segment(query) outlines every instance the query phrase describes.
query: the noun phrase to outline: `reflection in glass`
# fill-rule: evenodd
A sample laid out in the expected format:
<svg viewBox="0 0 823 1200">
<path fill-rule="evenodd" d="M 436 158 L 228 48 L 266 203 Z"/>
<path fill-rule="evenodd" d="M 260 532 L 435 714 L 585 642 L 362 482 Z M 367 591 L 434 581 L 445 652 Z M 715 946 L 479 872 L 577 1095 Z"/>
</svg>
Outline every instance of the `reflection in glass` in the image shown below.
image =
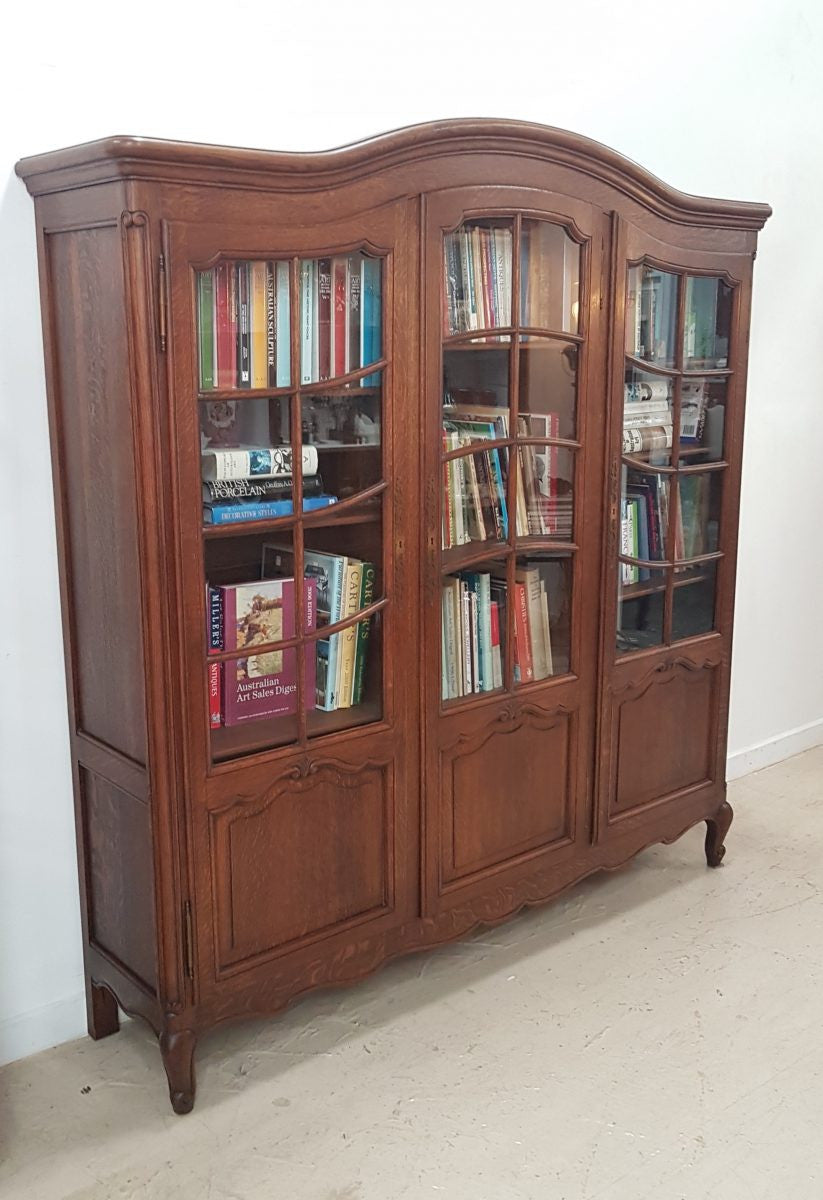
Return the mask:
<svg viewBox="0 0 823 1200">
<path fill-rule="evenodd" d="M 728 361 L 733 289 L 720 278 L 701 276 L 686 276 L 686 283 L 684 340 L 683 344 L 684 366 L 686 370 L 727 368 Z"/>
<path fill-rule="evenodd" d="M 381 260 L 357 251 L 353 254 L 300 261 L 300 380 L 304 384 L 335 378 L 358 370 L 380 359 L 382 352 L 382 299 Z M 374 378 L 366 375 L 361 386 L 373 386 Z"/>
<path fill-rule="evenodd" d="M 629 268 L 625 316 L 627 354 L 669 368 L 675 367 L 675 333 L 677 321 L 678 276 L 660 270 L 647 263 Z"/>
<path fill-rule="evenodd" d="M 311 393 L 302 397 L 301 430 L 303 445 L 309 448 L 316 460 L 316 474 L 321 483 L 310 485 L 340 502 L 379 482 L 382 476 L 382 396 L 379 373 L 372 377 L 376 384 L 365 389 L 355 386 L 325 393 Z M 304 473 L 304 482 L 309 482 L 309 476 Z"/>
<path fill-rule="evenodd" d="M 485 219 L 467 222 L 444 238 L 444 336 L 475 330 L 511 325 L 512 259 L 513 230 L 511 219 Z"/>
<path fill-rule="evenodd" d="M 679 504 L 677 517 L 675 555 L 678 560 L 694 558 L 717 551 L 720 512 L 722 493 L 722 472 L 695 472 L 681 475 L 678 480 Z"/>
<path fill-rule="evenodd" d="M 723 457 L 727 383 L 726 379 L 684 377 L 681 383 L 681 428 L 680 451 L 683 458 L 683 465 L 722 461 Z"/>
<path fill-rule="evenodd" d="M 493 691 L 503 686 L 505 678 L 506 609 L 506 578 L 505 563 L 484 564 L 476 571 L 468 570 L 443 577 L 441 588 L 441 695 L 445 701 L 473 694 Z"/>
<path fill-rule="evenodd" d="M 489 347 L 485 342 L 482 349 L 477 343 L 443 349 L 443 392 L 444 418 L 494 420 L 508 420 L 509 388 L 509 361 L 508 346 Z"/>
<path fill-rule="evenodd" d="M 620 563 L 618 577 L 617 636 L 616 648 L 619 655 L 662 644 L 666 574 L 665 570 L 651 570 L 643 580 L 623 574 L 627 565 Z M 637 569 L 629 567 L 629 571 Z"/>
<path fill-rule="evenodd" d="M 710 632 L 714 626 L 715 590 L 717 560 L 711 560 L 688 569 L 683 575 L 676 577 L 673 598 L 672 629 L 672 640 L 676 641 Z"/>
<path fill-rule="evenodd" d="M 560 225 L 544 220 L 523 219 L 521 248 L 521 324 L 527 327 L 574 333 L 578 332 L 579 320 L 580 247 Z"/>
<path fill-rule="evenodd" d="M 519 413 L 542 417 L 546 423 L 544 428 L 533 434 L 574 440 L 576 432 L 576 399 L 578 346 L 574 343 L 565 344 L 561 341 L 533 337 L 521 343 L 519 369 Z"/>
<path fill-rule="evenodd" d="M 245 388 L 281 388 L 290 386 L 290 314 L 289 263 L 282 260 L 223 261 L 196 275 L 199 384 L 201 390 Z"/>
<path fill-rule="evenodd" d="M 573 493 L 574 453 L 569 449 L 552 445 L 519 445 L 519 474 L 517 492 L 517 537 L 544 536 L 556 541 L 571 541 L 573 532 Z M 518 420 L 518 435 L 523 436 L 538 436 L 544 431 L 537 428 L 537 423 L 545 422 L 546 418 L 521 416 Z"/>
<path fill-rule="evenodd" d="M 622 445 L 623 454 L 646 459 L 654 465 L 668 465 L 672 443 L 673 418 L 672 413 L 673 383 L 671 378 L 653 374 L 630 365 L 625 370 Z"/>
<path fill-rule="evenodd" d="M 624 466 L 622 472 L 620 528 L 620 555 L 647 561 L 661 561 L 666 559 L 669 512 L 669 484 L 666 476 L 653 472 L 646 472 Z M 651 574 L 649 568 L 632 564 L 620 563 L 621 581 L 626 584 L 644 583 Z"/>
</svg>

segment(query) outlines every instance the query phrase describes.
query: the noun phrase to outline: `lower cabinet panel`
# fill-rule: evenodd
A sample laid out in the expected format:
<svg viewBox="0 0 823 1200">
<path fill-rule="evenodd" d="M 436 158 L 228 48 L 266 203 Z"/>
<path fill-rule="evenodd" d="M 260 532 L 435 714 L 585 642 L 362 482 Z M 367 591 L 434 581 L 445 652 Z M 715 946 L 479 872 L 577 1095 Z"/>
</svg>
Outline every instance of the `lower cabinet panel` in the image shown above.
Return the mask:
<svg viewBox="0 0 823 1200">
<path fill-rule="evenodd" d="M 368 764 L 360 768 L 324 766 L 306 778 L 284 777 L 260 797 L 237 802 L 211 815 L 211 852 L 218 939 L 218 971 L 284 948 L 292 949 L 316 936 L 392 909 L 394 892 L 392 766 Z"/>
<path fill-rule="evenodd" d="M 461 735 L 441 752 L 441 839 L 444 882 L 460 879 L 483 868 L 505 862 L 524 852 L 571 837 L 572 813 L 570 774 L 572 716 L 565 711 L 552 713 L 527 705 L 510 714 L 505 708 L 474 733 Z"/>
<path fill-rule="evenodd" d="M 662 663 L 647 677 L 617 693 L 614 698 L 613 743 L 615 756 L 611 812 L 619 815 L 647 805 L 661 798 L 710 779 L 715 741 L 715 715 L 718 674 L 716 665 L 697 665 L 684 661 Z"/>
</svg>

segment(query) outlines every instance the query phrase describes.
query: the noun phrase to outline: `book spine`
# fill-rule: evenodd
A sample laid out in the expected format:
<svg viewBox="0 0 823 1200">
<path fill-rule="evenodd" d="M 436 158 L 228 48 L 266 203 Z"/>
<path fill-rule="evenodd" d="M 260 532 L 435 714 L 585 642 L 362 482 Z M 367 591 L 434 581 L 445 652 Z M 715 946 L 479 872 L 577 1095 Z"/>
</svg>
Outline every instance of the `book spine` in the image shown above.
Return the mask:
<svg viewBox="0 0 823 1200">
<path fill-rule="evenodd" d="M 461 613 L 461 635 L 463 654 L 463 663 L 464 695 L 471 694 L 474 690 L 472 662 L 472 641 L 470 600 L 468 587 L 464 581 L 460 581 Z"/>
<path fill-rule="evenodd" d="M 496 601 L 491 601 L 489 609 L 490 631 L 492 666 L 492 685 L 494 689 L 500 689 L 503 685 L 499 606 Z"/>
<path fill-rule="evenodd" d="M 473 692 L 477 693 L 483 690 L 482 672 L 479 649 L 478 608 L 478 597 L 476 591 L 469 589 L 469 614 L 471 634 L 471 651 Z"/>
<path fill-rule="evenodd" d="M 549 609 L 548 608 L 548 596 L 544 582 L 541 578 L 540 585 L 540 612 L 547 676 L 552 676 L 554 672 L 553 658 L 551 642 Z"/>
<path fill-rule="evenodd" d="M 243 499 L 253 500 L 276 499 L 290 499 L 292 495 L 293 480 L 290 475 L 267 479 L 207 480 L 202 485 L 203 498 L 206 503 Z M 322 477 L 318 475 L 306 476 L 303 482 L 303 495 L 308 498 L 321 495 L 323 488 Z"/>
<path fill-rule="evenodd" d="M 235 264 L 235 283 L 237 302 L 237 387 L 251 387 L 251 350 L 250 327 L 251 316 L 250 305 L 250 263 L 241 261 Z"/>
<path fill-rule="evenodd" d="M 279 261 L 275 264 L 276 286 L 276 387 L 289 387 L 291 380 L 290 284 L 289 277 L 289 262 Z"/>
<path fill-rule="evenodd" d="M 236 313 L 234 309 L 234 271 L 232 265 L 224 261 L 217 265 L 215 273 L 216 327 L 216 375 L 217 387 L 221 389 L 233 389 L 236 385 Z"/>
<path fill-rule="evenodd" d="M 318 365 L 317 379 L 322 380 L 330 379 L 331 374 L 331 339 L 332 293 L 331 259 L 323 258 L 317 261 L 317 343 Z"/>
<path fill-rule="evenodd" d="M 305 711 L 312 711 L 316 706 L 316 697 L 315 693 L 317 670 L 317 640 L 312 640 L 304 642 L 304 663 L 303 706 Z M 315 579 L 304 577 L 303 582 L 304 589 L 303 602 L 304 630 L 309 633 L 317 627 L 317 584 Z M 293 613 L 290 631 L 287 635 L 294 635 L 296 631 L 296 621 Z"/>
<path fill-rule="evenodd" d="M 525 585 L 521 583 L 515 583 L 515 636 L 518 662 L 520 669 L 520 680 L 525 683 L 531 681 L 534 677 L 534 671 L 531 648 L 531 641 L 528 616 L 528 605 Z"/>
<path fill-rule="evenodd" d="M 294 502 L 290 499 L 246 503 L 212 504 L 206 505 L 204 509 L 204 521 L 208 524 L 224 524 L 237 523 L 245 521 L 268 520 L 283 516 L 292 515 Z M 335 496 L 320 496 L 304 498 L 303 511 L 312 511 L 330 506 L 337 502 Z"/>
<path fill-rule="evenodd" d="M 368 317 L 364 303 L 363 319 L 364 327 L 368 326 L 368 356 L 363 359 L 364 366 L 380 359 L 382 351 L 381 270 L 381 260 L 365 258 L 364 266 L 367 281 Z M 377 387 L 380 381 L 378 373 L 363 378 L 361 387 Z"/>
<path fill-rule="evenodd" d="M 267 312 L 266 314 L 267 299 L 266 295 L 267 281 L 266 262 L 257 260 L 250 263 L 250 332 L 251 352 L 250 357 L 251 387 L 264 390 L 268 385 L 266 334 Z"/>
<path fill-rule="evenodd" d="M 208 611 L 208 645 L 209 653 L 215 653 L 223 649 L 223 615 L 222 598 L 219 588 L 207 587 Z M 210 663 L 208 667 L 209 723 L 211 728 L 219 728 L 222 724 L 222 663 Z"/>
<path fill-rule="evenodd" d="M 480 658 L 483 668 L 482 691 L 490 691 L 494 689 L 492 650 L 490 579 L 489 573 L 479 573 L 477 585 L 478 609 L 478 638 Z"/>
<path fill-rule="evenodd" d="M 198 340 L 199 362 L 199 385 L 202 390 L 210 390 L 216 387 L 215 370 L 215 279 L 213 268 L 198 273 Z"/>
<path fill-rule="evenodd" d="M 355 623 L 340 631 L 341 643 L 338 658 L 338 708 L 351 707 L 353 691 L 355 658 L 358 631 Z M 353 616 L 358 612 L 362 579 L 362 563 L 356 560 L 350 559 L 347 565 L 344 583 L 344 609 L 341 617 L 347 618 Z"/>
<path fill-rule="evenodd" d="M 349 258 L 347 274 L 348 290 L 347 318 L 348 342 L 347 372 L 352 372 L 358 369 L 362 364 L 360 353 L 361 327 L 361 280 L 360 257 L 354 255 Z"/>
<path fill-rule="evenodd" d="M 293 458 L 291 446 L 277 447 L 255 448 L 250 450 L 222 448 L 208 449 L 202 457 L 204 480 L 229 480 L 253 478 L 269 478 L 293 475 Z M 317 446 L 305 444 L 302 448 L 302 471 L 304 475 L 316 474 L 318 464 Z"/>
<path fill-rule="evenodd" d="M 301 305 L 300 318 L 301 340 L 301 382 L 307 384 L 313 381 L 313 364 L 312 341 L 314 325 L 313 320 L 312 285 L 312 260 L 302 260 L 301 265 L 301 277 L 300 300 Z"/>
<path fill-rule="evenodd" d="M 331 346 L 332 376 L 337 377 L 347 374 L 347 266 L 346 259 L 337 257 L 332 262 L 333 316 L 331 332 Z"/>
<path fill-rule="evenodd" d="M 446 698 L 456 698 L 461 695 L 459 679 L 457 644 L 452 584 L 448 584 L 443 589 L 443 618 L 445 630 L 444 643 L 446 685 Z"/>
<path fill-rule="evenodd" d="M 365 682 L 365 676 L 371 621 L 371 617 L 358 623 L 353 689 L 352 694 L 352 705 L 359 705 L 363 701 Z M 365 561 L 362 565 L 361 587 L 359 609 L 363 609 L 369 606 L 374 600 L 376 579 L 376 570 L 374 564 Z"/>
<path fill-rule="evenodd" d="M 267 262 L 265 266 L 266 270 L 265 313 L 266 321 L 265 325 L 266 335 L 266 366 L 267 386 L 271 388 L 277 387 L 277 344 L 276 285 L 275 262 Z"/>
<path fill-rule="evenodd" d="M 541 582 L 538 571 L 533 574 L 529 573 L 529 578 L 523 581 L 526 589 L 531 651 L 534 679 L 544 679 L 549 673 L 548 664 L 546 660 L 541 609 Z"/>
</svg>

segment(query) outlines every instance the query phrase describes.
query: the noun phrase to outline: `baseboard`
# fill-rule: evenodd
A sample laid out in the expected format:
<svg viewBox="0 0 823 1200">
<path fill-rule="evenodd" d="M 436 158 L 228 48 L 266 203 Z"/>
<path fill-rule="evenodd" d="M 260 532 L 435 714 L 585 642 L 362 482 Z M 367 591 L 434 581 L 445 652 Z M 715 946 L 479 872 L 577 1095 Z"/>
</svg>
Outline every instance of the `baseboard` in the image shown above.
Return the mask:
<svg viewBox="0 0 823 1200">
<path fill-rule="evenodd" d="M 727 780 L 731 781 L 742 777 L 752 772 L 775 764 L 810 749 L 823 744 L 823 718 L 809 724 L 787 732 L 758 745 L 730 754 L 727 759 Z"/>
<path fill-rule="evenodd" d="M 84 989 L 68 997 L 13 1017 L 0 1020 L 0 1065 L 12 1062 L 82 1036 L 86 1034 L 86 1010 Z"/>
</svg>

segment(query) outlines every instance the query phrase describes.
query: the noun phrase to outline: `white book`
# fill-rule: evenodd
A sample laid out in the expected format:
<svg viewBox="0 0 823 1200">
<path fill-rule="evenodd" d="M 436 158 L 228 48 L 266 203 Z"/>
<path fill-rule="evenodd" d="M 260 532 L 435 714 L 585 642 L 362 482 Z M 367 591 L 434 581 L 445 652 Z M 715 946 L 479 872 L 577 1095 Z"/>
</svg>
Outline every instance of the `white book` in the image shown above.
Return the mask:
<svg viewBox="0 0 823 1200">
<path fill-rule="evenodd" d="M 550 676 L 554 674 L 552 649 L 551 645 L 550 624 L 548 601 L 548 597 L 544 580 L 541 577 L 540 586 L 541 595 L 540 602 L 544 648 L 547 666 L 547 674 Z"/>
<path fill-rule="evenodd" d="M 463 651 L 464 695 L 470 694 L 474 691 L 472 669 L 472 655 L 471 616 L 470 599 L 467 585 L 463 581 L 459 581 L 461 600 L 461 630 Z"/>
<path fill-rule="evenodd" d="M 494 689 L 492 662 L 490 574 L 481 572 L 478 576 L 477 588 L 478 614 L 478 637 L 480 658 L 483 668 L 482 691 L 490 691 Z"/>
<path fill-rule="evenodd" d="M 311 267 L 311 351 L 312 377 L 316 382 L 320 379 L 319 366 L 319 264 L 317 260 L 312 260 Z"/>
<path fill-rule="evenodd" d="M 233 448 L 207 448 L 201 457 L 202 477 L 204 481 L 254 478 L 262 479 L 293 475 L 293 457 L 291 446 L 266 447 L 254 446 L 242 446 Z M 307 445 L 302 447 L 302 471 L 304 475 L 316 475 L 318 467 L 318 455 L 316 446 Z"/>
<path fill-rule="evenodd" d="M 301 265 L 301 286 L 300 290 L 301 310 L 301 383 L 305 384 L 310 383 L 316 378 L 314 374 L 312 340 L 315 324 L 312 289 L 313 264 L 311 260 L 302 260 Z"/>
<path fill-rule="evenodd" d="M 277 387 L 289 387 L 291 380 L 291 348 L 289 266 L 288 262 L 278 261 L 276 265 L 276 377 Z M 285 403 L 282 407 L 287 411 L 289 406 Z"/>
</svg>

